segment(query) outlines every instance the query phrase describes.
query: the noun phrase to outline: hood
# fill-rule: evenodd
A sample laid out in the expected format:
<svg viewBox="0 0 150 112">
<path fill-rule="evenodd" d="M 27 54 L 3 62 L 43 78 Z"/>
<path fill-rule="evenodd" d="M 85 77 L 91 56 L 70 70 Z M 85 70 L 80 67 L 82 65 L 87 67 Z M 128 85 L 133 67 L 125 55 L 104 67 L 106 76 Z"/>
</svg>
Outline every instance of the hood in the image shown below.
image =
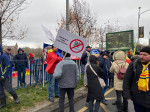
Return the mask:
<svg viewBox="0 0 150 112">
<path fill-rule="evenodd" d="M 96 62 L 98 59 L 96 56 L 92 55 L 89 57 L 89 62 L 92 64 L 96 64 Z"/>
<path fill-rule="evenodd" d="M 113 59 L 114 61 L 119 60 L 125 61 L 126 59 L 126 54 L 122 51 L 116 51 L 113 55 Z"/>
<path fill-rule="evenodd" d="M 2 46 L 0 44 L 0 55 L 3 54 Z"/>
<path fill-rule="evenodd" d="M 30 57 L 34 57 L 35 56 L 31 53 L 29 53 Z"/>
<path fill-rule="evenodd" d="M 106 56 L 104 55 L 109 56 L 107 52 L 103 52 L 101 56 L 102 57 Z"/>
<path fill-rule="evenodd" d="M 21 48 L 18 49 L 18 54 L 21 49 L 24 53 L 24 50 Z"/>
</svg>

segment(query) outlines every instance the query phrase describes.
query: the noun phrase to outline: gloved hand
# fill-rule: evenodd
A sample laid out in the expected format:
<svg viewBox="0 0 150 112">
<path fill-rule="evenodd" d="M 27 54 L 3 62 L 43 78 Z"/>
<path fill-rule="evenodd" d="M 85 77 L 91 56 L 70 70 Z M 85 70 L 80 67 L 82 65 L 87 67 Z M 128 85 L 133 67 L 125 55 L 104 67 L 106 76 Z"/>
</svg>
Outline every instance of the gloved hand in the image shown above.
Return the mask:
<svg viewBox="0 0 150 112">
<path fill-rule="evenodd" d="M 6 81 L 5 80 L 4 76 L 1 76 L 0 78 L 0 82 Z"/>
</svg>

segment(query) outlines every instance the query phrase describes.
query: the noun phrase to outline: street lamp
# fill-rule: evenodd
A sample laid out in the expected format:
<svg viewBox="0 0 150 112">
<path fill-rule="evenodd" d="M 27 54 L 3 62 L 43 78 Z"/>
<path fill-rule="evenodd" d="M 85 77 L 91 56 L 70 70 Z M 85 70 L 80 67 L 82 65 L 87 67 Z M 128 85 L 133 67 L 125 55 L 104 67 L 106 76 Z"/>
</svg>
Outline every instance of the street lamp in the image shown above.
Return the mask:
<svg viewBox="0 0 150 112">
<path fill-rule="evenodd" d="M 139 10 L 138 15 L 138 42 L 139 44 L 139 39 L 140 35 L 139 34 L 139 24 L 140 16 L 144 13 L 148 11 L 150 11 L 150 9 L 144 11 L 140 13 L 140 11 L 141 7 L 138 7 Z"/>
<path fill-rule="evenodd" d="M 66 0 L 66 30 L 70 31 L 69 30 L 69 0 Z"/>
</svg>

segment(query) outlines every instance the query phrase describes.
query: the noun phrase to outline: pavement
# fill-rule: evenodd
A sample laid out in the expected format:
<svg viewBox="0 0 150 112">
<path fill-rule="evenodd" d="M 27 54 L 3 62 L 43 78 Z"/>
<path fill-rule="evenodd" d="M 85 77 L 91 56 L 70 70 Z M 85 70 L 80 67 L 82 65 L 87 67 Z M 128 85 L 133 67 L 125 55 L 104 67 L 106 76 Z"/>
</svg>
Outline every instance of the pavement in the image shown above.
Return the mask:
<svg viewBox="0 0 150 112">
<path fill-rule="evenodd" d="M 53 98 L 55 99 L 55 103 L 54 101 L 53 103 L 48 100 L 43 101 L 45 102 L 40 102 L 39 104 L 35 104 L 37 105 L 31 108 L 27 111 L 25 112 L 58 112 L 59 105 L 58 104 L 59 98 Z M 87 88 L 86 87 L 82 87 L 80 88 L 76 90 L 75 89 L 74 99 L 74 103 L 75 103 L 84 98 L 87 96 Z M 65 100 L 64 106 L 65 108 L 68 107 L 69 103 L 66 95 Z"/>
<path fill-rule="evenodd" d="M 89 108 L 85 106 L 85 104 L 87 93 L 87 89 L 86 87 L 82 87 L 77 90 L 75 90 L 74 99 L 74 103 L 75 111 L 78 112 L 89 112 L 88 109 Z M 37 104 L 35 104 L 37 105 L 31 108 L 27 111 L 25 112 L 58 112 L 59 106 L 58 104 L 59 98 L 55 98 L 55 102 L 53 103 L 47 100 L 43 101 L 45 102 L 41 102 Z M 100 103 L 100 107 L 99 112 L 117 112 L 117 108 L 116 105 L 112 105 L 113 101 L 114 103 L 116 99 L 116 96 L 114 88 L 111 88 L 107 90 L 105 94 L 105 99 L 107 100 L 107 104 L 109 105 L 105 105 L 102 103 Z M 65 112 L 69 112 L 69 104 L 68 100 L 67 95 L 66 95 L 64 107 L 65 108 Z M 130 101 L 132 100 L 128 101 L 128 112 L 135 112 L 134 110 L 132 101 Z"/>
</svg>

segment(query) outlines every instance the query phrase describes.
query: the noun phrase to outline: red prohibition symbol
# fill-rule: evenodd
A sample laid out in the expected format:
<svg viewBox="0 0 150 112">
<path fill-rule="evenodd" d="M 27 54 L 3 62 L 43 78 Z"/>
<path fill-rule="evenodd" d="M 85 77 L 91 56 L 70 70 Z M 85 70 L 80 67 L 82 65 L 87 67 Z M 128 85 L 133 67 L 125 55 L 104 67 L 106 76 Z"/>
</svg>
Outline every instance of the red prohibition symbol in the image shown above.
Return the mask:
<svg viewBox="0 0 150 112">
<path fill-rule="evenodd" d="M 75 53 L 78 53 L 82 51 L 84 47 L 84 45 L 82 41 L 78 39 L 73 39 L 75 40 L 72 40 L 69 46 L 71 51 Z"/>
</svg>

